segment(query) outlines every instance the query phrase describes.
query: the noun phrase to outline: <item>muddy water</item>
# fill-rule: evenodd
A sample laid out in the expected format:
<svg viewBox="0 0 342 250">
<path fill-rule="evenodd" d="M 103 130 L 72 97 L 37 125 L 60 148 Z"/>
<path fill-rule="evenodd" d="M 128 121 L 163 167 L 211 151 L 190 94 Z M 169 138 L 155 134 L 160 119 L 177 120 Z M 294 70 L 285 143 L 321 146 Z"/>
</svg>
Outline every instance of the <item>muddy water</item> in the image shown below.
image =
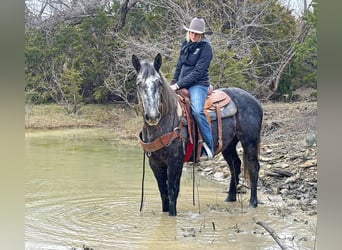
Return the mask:
<svg viewBox="0 0 342 250">
<path fill-rule="evenodd" d="M 144 204 L 143 211 L 139 213 L 141 189 L 142 151 L 137 145 L 131 146 L 123 145 L 105 136 L 100 135 L 94 130 L 80 132 L 64 131 L 27 133 L 25 140 L 26 169 L 25 222 L 25 249 L 70 249 L 81 249 L 86 246 L 95 250 L 126 249 L 261 249 L 279 249 L 278 245 L 266 231 L 254 222 L 264 221 L 275 230 L 285 245 L 294 249 L 315 249 L 315 219 L 302 214 L 292 214 L 284 216 L 281 211 L 285 209 L 283 204 L 276 201 L 277 197 L 268 197 L 260 196 L 261 205 L 256 209 L 246 209 L 248 194 L 240 195 L 240 202 L 230 204 L 223 202 L 226 195 L 223 191 L 226 187 L 208 180 L 200 176 L 196 176 L 196 187 L 195 206 L 192 205 L 192 178 L 190 169 L 184 169 L 182 178 L 177 217 L 170 217 L 161 212 L 161 204 L 155 180 L 149 168 L 146 171 Z"/>
</svg>

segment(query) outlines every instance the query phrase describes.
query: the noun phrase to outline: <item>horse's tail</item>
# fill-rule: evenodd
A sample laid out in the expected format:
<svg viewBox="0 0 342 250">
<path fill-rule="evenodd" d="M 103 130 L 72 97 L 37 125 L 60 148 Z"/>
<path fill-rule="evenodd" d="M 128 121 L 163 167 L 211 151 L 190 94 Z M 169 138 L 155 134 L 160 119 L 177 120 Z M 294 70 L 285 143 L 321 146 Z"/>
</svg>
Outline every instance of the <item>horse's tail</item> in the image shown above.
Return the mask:
<svg viewBox="0 0 342 250">
<path fill-rule="evenodd" d="M 248 168 L 246 162 L 246 156 L 244 151 L 243 154 L 243 166 L 244 178 L 246 181 L 246 185 L 249 189 L 251 187 L 250 184 L 250 176 Z"/>
</svg>

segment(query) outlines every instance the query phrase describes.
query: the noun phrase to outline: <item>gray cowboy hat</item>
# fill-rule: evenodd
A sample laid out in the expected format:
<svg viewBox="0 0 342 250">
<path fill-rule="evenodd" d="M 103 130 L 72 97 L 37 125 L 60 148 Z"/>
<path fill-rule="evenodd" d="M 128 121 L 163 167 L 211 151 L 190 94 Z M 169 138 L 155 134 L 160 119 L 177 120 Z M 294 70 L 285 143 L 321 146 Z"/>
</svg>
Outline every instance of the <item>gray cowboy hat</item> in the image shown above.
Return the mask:
<svg viewBox="0 0 342 250">
<path fill-rule="evenodd" d="M 189 28 L 188 29 L 185 25 L 184 28 L 185 29 L 188 31 L 200 34 L 202 34 L 206 33 L 205 30 L 205 24 L 204 19 L 194 17 L 196 18 L 193 18 L 190 24 Z"/>
</svg>

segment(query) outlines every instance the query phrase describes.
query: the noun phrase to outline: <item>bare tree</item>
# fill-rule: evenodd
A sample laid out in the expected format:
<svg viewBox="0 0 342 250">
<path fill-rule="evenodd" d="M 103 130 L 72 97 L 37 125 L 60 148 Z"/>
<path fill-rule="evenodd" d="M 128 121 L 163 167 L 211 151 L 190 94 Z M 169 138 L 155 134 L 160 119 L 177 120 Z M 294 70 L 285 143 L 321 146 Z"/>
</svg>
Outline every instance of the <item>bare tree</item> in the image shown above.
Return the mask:
<svg viewBox="0 0 342 250">
<path fill-rule="evenodd" d="M 283 57 L 277 62 L 272 74 L 262 82 L 261 86 L 266 86 L 272 91 L 267 95 L 267 99 L 270 99 L 275 93 L 278 89 L 280 80 L 283 73 L 285 69 L 294 57 L 296 54 L 296 47 L 298 44 L 302 44 L 307 37 L 310 32 L 312 28 L 311 26 L 307 24 L 305 20 L 300 20 L 298 26 L 297 33 L 293 38 L 287 50 L 283 53 Z M 303 4 L 302 8 L 297 6 L 297 10 L 299 9 L 303 9 L 302 15 L 304 15 L 306 11 L 309 11 L 309 7 L 307 4 L 307 0 L 303 0 Z M 298 1 L 293 1 L 296 2 L 298 5 Z"/>
<path fill-rule="evenodd" d="M 25 0 L 26 9 L 27 8 L 31 14 L 30 18 L 29 23 L 35 27 L 48 28 L 60 22 L 65 22 L 71 24 L 76 24 L 85 18 L 87 18 L 96 15 L 96 10 L 100 8 L 104 8 L 106 6 L 110 6 L 112 1 L 106 0 L 44 0 Z"/>
<path fill-rule="evenodd" d="M 115 29 L 116 32 L 120 30 L 125 26 L 127 15 L 130 9 L 135 5 L 141 0 L 120 0 L 119 17 L 120 15 L 118 23 Z"/>
<path fill-rule="evenodd" d="M 302 24 L 297 34 L 288 32 L 278 36 L 274 36 L 275 30 L 282 25 L 282 18 L 273 13 L 280 10 L 275 7 L 279 0 L 256 1 L 252 0 L 217 1 L 203 0 L 199 1 L 187 0 L 152 0 L 148 1 L 136 0 L 25 0 L 25 6 L 26 26 L 42 30 L 49 34 L 45 39 L 54 39 L 55 26 L 61 23 L 66 27 L 75 27 L 84 21 L 94 20 L 100 13 L 110 20 L 110 25 L 97 34 L 91 30 L 91 46 L 87 40 L 87 48 L 102 54 L 99 58 L 94 56 L 93 60 L 99 60 L 105 64 L 101 77 L 96 80 L 101 82 L 99 88 L 105 88 L 124 102 L 129 103 L 132 96 L 134 73 L 131 63 L 131 57 L 133 53 L 144 58 L 153 58 L 157 52 L 163 54 L 164 61 L 162 70 L 167 79 L 172 77 L 179 51 L 179 47 L 185 36 L 183 25 L 187 26 L 193 17 L 198 16 L 205 18 L 207 30 L 214 32 L 208 36 L 212 43 L 214 50 L 214 57 L 211 69 L 212 73 L 211 77 L 217 87 L 224 87 L 235 84 L 265 96 L 269 96 L 277 89 L 284 70 L 295 54 L 295 44 L 301 42 L 306 36 L 308 27 Z M 56 69 L 54 75 L 55 83 L 62 75 L 61 68 Z M 70 58 L 74 56 L 67 51 L 65 52 Z M 112 50 L 108 52 L 109 43 Z"/>
</svg>

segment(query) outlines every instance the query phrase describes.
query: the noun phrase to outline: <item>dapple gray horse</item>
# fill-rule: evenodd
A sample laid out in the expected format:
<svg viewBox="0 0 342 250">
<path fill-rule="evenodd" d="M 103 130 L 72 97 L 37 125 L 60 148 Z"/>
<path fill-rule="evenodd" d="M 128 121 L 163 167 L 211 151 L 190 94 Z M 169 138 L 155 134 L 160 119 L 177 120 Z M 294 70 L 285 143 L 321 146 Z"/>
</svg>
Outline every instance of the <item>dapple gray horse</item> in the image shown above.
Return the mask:
<svg viewBox="0 0 342 250">
<path fill-rule="evenodd" d="M 183 165 L 184 154 L 182 133 L 179 131 L 180 118 L 177 112 L 178 104 L 176 93 L 170 89 L 168 84 L 160 71 L 162 59 L 159 53 L 155 58 L 153 62 L 142 61 L 135 55 L 132 56 L 132 62 L 137 74 L 136 82 L 138 98 L 142 109 L 144 124 L 141 135 L 142 141 L 148 143 L 158 139 L 166 135 L 176 135 L 168 144 L 157 150 L 149 153 L 149 163 L 152 170 L 157 181 L 162 201 L 162 211 L 167 212 L 171 216 L 175 216 L 177 213 L 176 207 Z M 249 203 L 249 207 L 257 207 L 258 202 L 257 197 L 257 185 L 259 169 L 259 152 L 261 127 L 263 116 L 263 111 L 261 106 L 257 100 L 249 93 L 239 88 L 227 88 L 222 90 L 227 93 L 236 106 L 237 110 L 235 116 L 227 117 L 222 119 L 222 154 L 228 165 L 231 173 L 231 179 L 227 197 L 225 201 L 230 202 L 236 201 L 237 188 L 239 181 L 239 177 L 241 170 L 241 161 L 237 153 L 236 146 L 240 140 L 243 149 L 243 156 L 244 166 L 249 172 L 251 191 Z M 217 126 L 217 121 L 212 121 L 212 131 L 214 142 L 216 142 L 218 137 Z"/>
</svg>

